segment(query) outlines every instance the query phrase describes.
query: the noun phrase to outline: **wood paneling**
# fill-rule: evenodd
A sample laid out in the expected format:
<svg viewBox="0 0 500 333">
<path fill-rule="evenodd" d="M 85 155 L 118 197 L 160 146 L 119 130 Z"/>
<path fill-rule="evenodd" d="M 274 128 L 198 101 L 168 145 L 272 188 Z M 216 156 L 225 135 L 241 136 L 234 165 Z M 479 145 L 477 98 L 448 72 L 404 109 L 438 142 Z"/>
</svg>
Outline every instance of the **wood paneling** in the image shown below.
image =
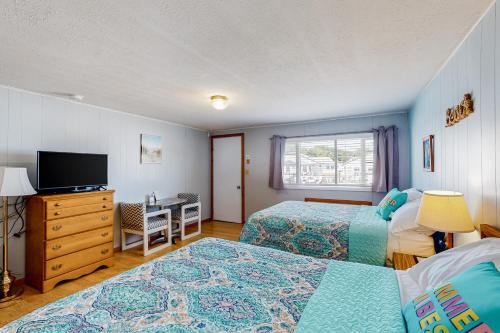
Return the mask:
<svg viewBox="0 0 500 333">
<path fill-rule="evenodd" d="M 438 75 L 419 96 L 410 113 L 411 155 L 411 173 L 412 185 L 420 189 L 442 189 L 459 191 L 464 193 L 473 219 L 476 224 L 484 223 L 500 226 L 500 152 L 500 110 L 500 19 L 497 14 L 498 2 L 485 16 Z M 460 102 L 464 93 L 472 92 L 476 112 L 453 127 L 445 128 L 446 109 Z M 432 173 L 424 172 L 422 167 L 421 138 L 431 134 L 435 135 L 435 149 L 436 171 Z M 457 235 L 458 239 L 464 240 L 467 236 Z"/>
<path fill-rule="evenodd" d="M 110 188 L 116 189 L 115 202 L 130 201 L 143 201 L 145 195 L 155 190 L 166 196 L 174 196 L 181 192 L 196 192 L 201 194 L 203 219 L 209 217 L 210 190 L 209 183 L 209 140 L 207 132 L 108 109 L 6 87 L 0 86 L 0 165 L 27 167 L 32 185 L 36 184 L 36 150 L 49 150 L 108 154 L 108 173 Z M 162 135 L 163 145 L 162 164 L 140 164 L 140 136 L 143 133 Z M 9 267 L 17 278 L 24 277 L 25 237 L 11 239 L 10 246 Z M 115 245 L 119 244 L 119 224 L 115 223 Z M 19 221 L 13 229 L 17 232 L 21 225 Z M 116 221 L 118 221 L 118 210 L 116 210 Z"/>
</svg>

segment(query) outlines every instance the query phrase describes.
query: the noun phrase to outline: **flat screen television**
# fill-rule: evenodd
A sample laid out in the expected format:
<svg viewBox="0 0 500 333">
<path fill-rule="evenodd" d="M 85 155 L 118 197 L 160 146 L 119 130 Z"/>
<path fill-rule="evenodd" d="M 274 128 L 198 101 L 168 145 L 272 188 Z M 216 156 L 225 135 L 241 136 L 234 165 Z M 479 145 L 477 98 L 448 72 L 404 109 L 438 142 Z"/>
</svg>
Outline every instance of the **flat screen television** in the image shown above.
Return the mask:
<svg viewBox="0 0 500 333">
<path fill-rule="evenodd" d="M 76 153 L 62 152 L 38 151 L 37 160 L 37 190 L 42 192 L 45 191 L 71 191 L 92 190 L 108 184 L 107 169 L 108 156 L 105 154 L 96 154 Z"/>
</svg>

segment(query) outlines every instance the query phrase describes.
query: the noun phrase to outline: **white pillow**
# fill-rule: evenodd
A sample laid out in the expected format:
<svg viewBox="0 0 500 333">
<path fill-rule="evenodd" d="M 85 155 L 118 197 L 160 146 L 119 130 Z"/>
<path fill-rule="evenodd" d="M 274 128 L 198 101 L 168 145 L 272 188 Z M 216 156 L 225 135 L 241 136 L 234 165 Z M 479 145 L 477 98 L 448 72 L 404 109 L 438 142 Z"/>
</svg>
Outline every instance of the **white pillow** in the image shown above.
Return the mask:
<svg viewBox="0 0 500 333">
<path fill-rule="evenodd" d="M 418 225 L 415 221 L 417 216 L 421 200 L 413 200 L 402 205 L 397 211 L 393 213 L 389 227 L 389 231 L 394 234 L 397 234 L 406 231 L 415 231 L 424 234 L 428 236 L 432 235 L 435 231 L 431 229 Z"/>
<path fill-rule="evenodd" d="M 408 202 L 420 199 L 422 197 L 422 193 L 416 189 L 414 188 L 410 188 L 402 192 L 407 193 L 408 197 L 407 198 L 407 202 Z"/>
<path fill-rule="evenodd" d="M 408 274 L 417 284 L 421 290 L 428 290 L 437 286 L 441 283 L 446 281 L 452 277 L 479 263 L 493 261 L 498 269 L 500 266 L 500 238 L 486 238 L 481 240 L 457 247 L 440 253 L 430 257 L 407 270 Z"/>
</svg>

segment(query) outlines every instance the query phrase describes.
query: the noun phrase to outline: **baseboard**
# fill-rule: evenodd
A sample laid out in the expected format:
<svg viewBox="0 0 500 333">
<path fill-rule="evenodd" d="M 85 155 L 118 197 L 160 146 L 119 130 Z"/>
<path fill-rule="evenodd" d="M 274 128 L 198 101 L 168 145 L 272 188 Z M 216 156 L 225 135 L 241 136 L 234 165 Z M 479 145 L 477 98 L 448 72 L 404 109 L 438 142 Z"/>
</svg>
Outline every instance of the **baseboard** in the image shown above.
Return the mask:
<svg viewBox="0 0 500 333">
<path fill-rule="evenodd" d="M 25 283 L 25 278 L 21 278 L 17 279 L 14 281 L 14 285 L 19 286 L 24 285 Z"/>
</svg>

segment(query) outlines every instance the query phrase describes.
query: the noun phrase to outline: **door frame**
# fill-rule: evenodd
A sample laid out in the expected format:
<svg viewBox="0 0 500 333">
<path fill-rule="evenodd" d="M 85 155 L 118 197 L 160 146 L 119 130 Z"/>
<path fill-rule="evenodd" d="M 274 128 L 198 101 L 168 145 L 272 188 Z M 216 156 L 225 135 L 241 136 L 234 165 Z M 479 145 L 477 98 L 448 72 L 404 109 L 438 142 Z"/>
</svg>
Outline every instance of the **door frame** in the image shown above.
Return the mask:
<svg viewBox="0 0 500 333">
<path fill-rule="evenodd" d="M 233 134 L 214 135 L 210 137 L 210 150 L 211 162 L 210 167 L 211 171 L 211 185 L 210 183 L 211 191 L 211 208 L 210 212 L 211 220 L 213 220 L 214 206 L 214 168 L 213 170 L 214 162 L 213 150 L 214 148 L 214 139 L 223 138 L 234 137 L 241 136 L 241 191 L 242 209 L 241 214 L 242 226 L 245 222 L 245 163 L 245 148 L 244 150 L 245 143 L 245 137 L 244 133 L 235 133 Z"/>
</svg>

